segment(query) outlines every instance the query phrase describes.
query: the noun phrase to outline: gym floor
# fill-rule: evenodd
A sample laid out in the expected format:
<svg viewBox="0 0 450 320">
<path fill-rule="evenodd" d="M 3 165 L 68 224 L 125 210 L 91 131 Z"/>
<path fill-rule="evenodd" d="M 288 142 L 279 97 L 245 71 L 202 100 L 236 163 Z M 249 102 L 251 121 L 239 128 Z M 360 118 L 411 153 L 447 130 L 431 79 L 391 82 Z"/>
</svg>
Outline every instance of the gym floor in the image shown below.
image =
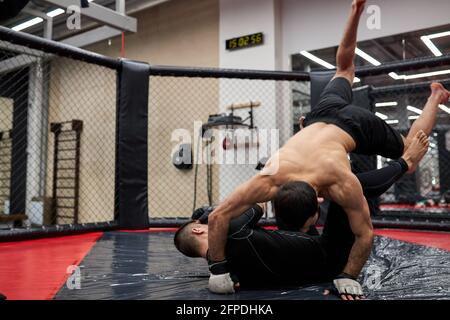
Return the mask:
<svg viewBox="0 0 450 320">
<path fill-rule="evenodd" d="M 321 292 L 330 285 L 326 283 L 312 286 L 259 290 L 242 289 L 237 294 L 225 296 L 210 293 L 206 288 L 209 274 L 206 263 L 200 259 L 190 259 L 179 254 L 173 245 L 173 229 L 152 229 L 135 232 L 129 231 L 99 232 L 70 236 L 8 243 L 0 243 L 0 291 L 11 300 L 36 299 L 62 299 L 66 300 L 79 299 L 186 299 L 203 300 L 226 299 L 238 300 L 257 299 L 307 299 L 336 299 L 332 296 L 324 297 Z M 370 258 L 362 274 L 362 281 L 368 299 L 450 299 L 450 233 L 397 230 L 377 230 L 375 244 Z M 73 271 L 69 266 L 79 266 L 78 272 L 71 275 Z M 75 278 L 80 274 L 79 283 Z"/>
</svg>

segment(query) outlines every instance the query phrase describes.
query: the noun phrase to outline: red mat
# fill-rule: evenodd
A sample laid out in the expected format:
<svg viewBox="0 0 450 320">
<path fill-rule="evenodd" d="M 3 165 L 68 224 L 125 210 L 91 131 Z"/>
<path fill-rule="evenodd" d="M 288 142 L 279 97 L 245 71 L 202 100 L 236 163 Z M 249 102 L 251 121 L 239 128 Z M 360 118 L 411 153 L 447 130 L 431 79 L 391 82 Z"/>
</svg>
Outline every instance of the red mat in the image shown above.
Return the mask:
<svg viewBox="0 0 450 320">
<path fill-rule="evenodd" d="M 450 251 L 450 233 L 428 232 L 413 231 L 395 230 L 375 230 L 375 234 L 379 236 L 384 236 L 403 241 L 422 245 L 426 246 L 433 247 Z"/>
<path fill-rule="evenodd" d="M 52 299 L 62 285 L 64 285 L 69 275 L 67 271 L 68 266 L 73 265 L 78 265 L 90 250 L 103 233 L 100 232 L 86 234 L 45 239 L 14 242 L 0 243 L 0 292 L 7 296 L 8 300 L 37 300 Z"/>
</svg>

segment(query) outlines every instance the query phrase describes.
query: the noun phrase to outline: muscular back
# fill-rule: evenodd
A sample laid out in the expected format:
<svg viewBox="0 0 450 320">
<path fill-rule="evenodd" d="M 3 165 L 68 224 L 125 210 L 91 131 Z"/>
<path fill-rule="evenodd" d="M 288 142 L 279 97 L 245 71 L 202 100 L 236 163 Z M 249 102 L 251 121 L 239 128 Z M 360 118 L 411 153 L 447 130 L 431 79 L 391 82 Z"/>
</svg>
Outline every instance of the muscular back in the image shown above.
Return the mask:
<svg viewBox="0 0 450 320">
<path fill-rule="evenodd" d="M 338 127 L 334 125 L 322 123 L 316 123 L 303 129 L 287 141 L 285 145 L 281 148 L 276 155 L 269 160 L 263 173 L 271 171 L 274 173 L 272 177 L 274 183 L 278 186 L 290 181 L 305 181 L 311 184 L 320 192 L 326 192 L 327 186 L 334 183 L 339 171 L 350 171 L 350 167 L 347 154 L 355 148 L 355 143 L 351 136 Z"/>
</svg>

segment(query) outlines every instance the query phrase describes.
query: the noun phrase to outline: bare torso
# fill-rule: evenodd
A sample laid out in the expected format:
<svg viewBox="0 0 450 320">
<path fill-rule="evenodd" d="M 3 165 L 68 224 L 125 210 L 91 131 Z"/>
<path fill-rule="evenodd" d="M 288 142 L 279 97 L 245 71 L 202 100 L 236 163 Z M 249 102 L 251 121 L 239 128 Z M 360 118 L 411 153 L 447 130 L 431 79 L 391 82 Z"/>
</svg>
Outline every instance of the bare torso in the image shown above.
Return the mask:
<svg viewBox="0 0 450 320">
<path fill-rule="evenodd" d="M 261 173 L 263 174 L 272 173 L 273 183 L 278 186 L 290 181 L 304 181 L 310 184 L 323 196 L 327 196 L 327 187 L 334 183 L 339 170 L 350 171 L 350 166 L 347 154 L 353 150 L 356 145 L 352 137 L 347 133 L 335 125 L 318 122 L 305 128 L 289 139 L 285 144 L 268 162 L 265 169 Z"/>
</svg>

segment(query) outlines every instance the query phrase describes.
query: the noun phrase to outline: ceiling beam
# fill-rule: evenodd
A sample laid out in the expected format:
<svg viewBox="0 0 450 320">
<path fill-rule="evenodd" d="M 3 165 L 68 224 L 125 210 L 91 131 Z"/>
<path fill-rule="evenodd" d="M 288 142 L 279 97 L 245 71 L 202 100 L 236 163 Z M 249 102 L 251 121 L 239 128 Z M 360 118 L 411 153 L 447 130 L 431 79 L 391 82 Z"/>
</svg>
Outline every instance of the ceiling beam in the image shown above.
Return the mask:
<svg viewBox="0 0 450 320">
<path fill-rule="evenodd" d="M 97 42 L 113 38 L 117 36 L 121 35 L 122 31 L 106 26 L 102 26 L 71 37 L 60 41 L 65 44 L 71 45 L 77 47 L 84 47 Z"/>
<path fill-rule="evenodd" d="M 137 20 L 134 18 L 117 12 L 113 10 L 97 4 L 91 2 L 87 8 L 81 8 L 81 14 L 94 20 L 100 22 L 104 24 L 122 31 L 137 32 Z M 46 0 L 44 1 L 53 5 L 64 9 L 65 11 L 70 6 L 80 6 L 80 0 Z"/>
<path fill-rule="evenodd" d="M 25 54 L 21 55 L 20 55 L 4 60 L 0 61 L 0 74 L 2 74 L 10 72 L 27 67 L 31 64 L 36 62 L 39 59 L 35 57 L 31 57 Z"/>
</svg>

